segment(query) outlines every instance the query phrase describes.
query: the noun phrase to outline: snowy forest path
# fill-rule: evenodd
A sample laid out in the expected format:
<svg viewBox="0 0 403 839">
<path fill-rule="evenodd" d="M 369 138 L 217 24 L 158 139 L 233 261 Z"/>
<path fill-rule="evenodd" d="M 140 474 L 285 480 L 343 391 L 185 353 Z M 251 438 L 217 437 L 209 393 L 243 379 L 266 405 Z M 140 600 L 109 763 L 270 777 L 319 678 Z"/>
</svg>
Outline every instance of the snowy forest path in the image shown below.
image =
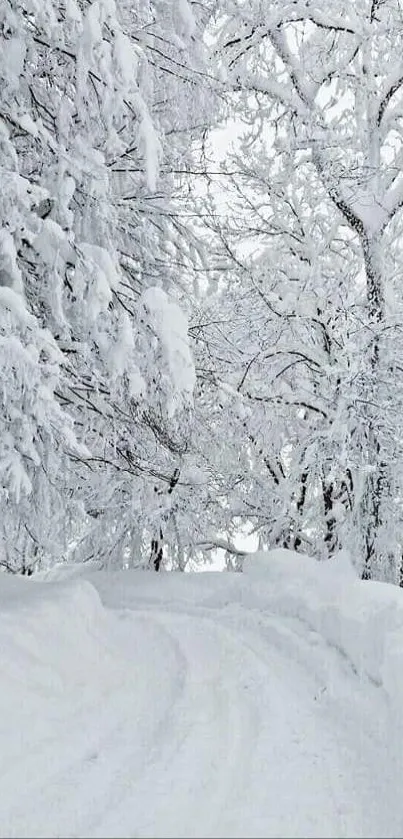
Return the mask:
<svg viewBox="0 0 403 839">
<path fill-rule="evenodd" d="M 156 737 L 152 756 L 146 763 L 135 795 L 137 812 L 132 836 L 201 837 L 395 836 L 398 824 L 390 825 L 395 799 L 396 779 L 382 773 L 384 767 L 390 768 L 390 737 L 388 713 L 377 688 L 369 682 L 362 683 L 347 660 L 297 620 L 291 621 L 275 616 L 264 616 L 240 608 L 208 609 L 199 606 L 187 610 L 162 609 L 158 603 L 158 610 L 148 609 L 148 619 L 158 625 L 160 638 L 170 638 L 177 649 L 176 659 L 180 666 L 172 675 L 175 699 L 163 737 Z M 125 830 L 133 823 L 133 800 L 128 795 L 124 807 L 127 816 L 120 810 L 119 820 Z M 114 811 L 95 834 L 113 836 Z M 151 808 L 146 813 L 140 804 L 148 794 Z M 128 621 L 137 618 L 127 612 Z"/>
<path fill-rule="evenodd" d="M 293 837 L 402 836 L 402 821 L 399 800 L 399 754 L 393 755 L 393 733 L 387 700 L 381 688 L 358 676 L 350 661 L 300 620 L 253 608 L 249 602 L 236 602 L 222 590 L 201 602 L 137 596 L 135 588 L 126 588 L 123 597 L 109 580 L 98 589 L 107 609 L 107 645 L 103 639 L 97 654 L 110 670 L 110 655 L 116 659 L 116 669 L 99 692 L 83 697 L 73 690 L 51 725 L 52 737 L 28 735 L 29 749 L 8 771 L 8 811 L 0 826 L 0 836 L 139 837 Z"/>
</svg>

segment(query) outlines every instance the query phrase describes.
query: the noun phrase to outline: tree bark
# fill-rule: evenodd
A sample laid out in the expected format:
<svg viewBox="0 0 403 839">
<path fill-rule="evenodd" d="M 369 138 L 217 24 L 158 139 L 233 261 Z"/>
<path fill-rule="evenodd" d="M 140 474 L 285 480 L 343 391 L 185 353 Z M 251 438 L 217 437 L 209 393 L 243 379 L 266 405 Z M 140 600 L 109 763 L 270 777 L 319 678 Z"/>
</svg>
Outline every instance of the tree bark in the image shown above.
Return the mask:
<svg viewBox="0 0 403 839">
<path fill-rule="evenodd" d="M 163 545 L 164 539 L 162 530 L 160 527 L 158 536 L 157 536 L 151 540 L 150 562 L 150 566 L 157 572 L 160 570 L 163 559 Z"/>
<path fill-rule="evenodd" d="M 384 500 L 387 496 L 390 484 L 387 465 L 382 451 L 380 419 L 372 405 L 379 390 L 379 371 L 380 363 L 379 326 L 384 318 L 384 296 L 380 254 L 380 235 L 371 235 L 366 231 L 361 238 L 367 282 L 368 323 L 374 335 L 370 343 L 368 360 L 369 372 L 367 391 L 364 396 L 367 403 L 366 414 L 366 435 L 367 451 L 363 453 L 363 458 L 366 463 L 367 470 L 361 508 L 364 549 L 362 579 L 369 579 L 373 577 L 374 565 L 377 558 L 377 537 L 382 524 L 382 509 Z"/>
</svg>

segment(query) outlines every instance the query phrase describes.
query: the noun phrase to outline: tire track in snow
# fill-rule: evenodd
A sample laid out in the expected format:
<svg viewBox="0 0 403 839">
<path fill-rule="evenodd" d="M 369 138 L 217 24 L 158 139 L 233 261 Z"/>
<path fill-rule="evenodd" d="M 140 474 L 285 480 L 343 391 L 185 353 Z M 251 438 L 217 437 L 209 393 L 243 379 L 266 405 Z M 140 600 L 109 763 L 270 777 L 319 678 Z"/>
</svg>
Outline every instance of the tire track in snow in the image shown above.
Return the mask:
<svg viewBox="0 0 403 839">
<path fill-rule="evenodd" d="M 189 693 L 186 708 L 178 707 L 170 737 L 175 746 L 163 760 L 163 748 L 153 769 L 154 811 L 143 821 L 137 817 L 135 836 L 246 836 L 251 834 L 250 819 L 252 815 L 256 825 L 254 836 L 274 836 L 279 834 L 279 819 L 282 826 L 281 836 L 393 836 L 394 832 L 379 814 L 379 789 L 374 781 L 374 768 L 383 738 L 365 738 L 363 734 L 375 706 L 381 720 L 385 712 L 379 692 L 368 684 L 361 685 L 346 661 L 314 632 L 309 632 L 296 620 L 290 629 L 282 618 L 261 618 L 256 626 L 256 616 L 244 609 L 241 622 L 239 610 L 215 612 L 194 608 L 186 614 L 170 611 L 163 616 L 167 631 L 173 632 L 184 649 L 190 671 L 194 670 L 201 638 L 217 665 L 217 652 L 221 647 L 222 682 L 227 688 L 215 686 L 204 657 L 200 682 L 205 687 L 199 702 L 208 703 L 208 693 L 216 696 L 206 728 L 216 732 L 213 743 L 214 757 L 197 759 L 201 738 L 197 731 L 199 707 L 194 691 Z M 191 820 L 172 814 L 172 804 L 166 797 L 172 790 L 172 779 L 180 779 L 190 766 L 196 770 L 183 789 L 175 782 L 176 806 L 184 813 L 192 811 Z M 372 704 L 358 706 L 358 715 L 351 714 L 348 705 L 357 692 L 361 703 L 369 690 Z M 343 735 L 343 725 L 350 729 L 357 724 L 357 749 L 352 751 L 349 739 Z M 296 793 L 308 769 L 312 776 L 297 802 Z M 368 752 L 368 739 L 371 760 L 367 766 L 360 756 L 361 739 Z M 228 638 L 232 638 L 233 668 L 228 666 Z M 259 779 L 265 776 L 275 793 L 265 792 Z M 215 643 L 206 638 L 206 624 L 214 628 Z M 183 727 L 193 726 L 193 732 L 183 739 Z M 307 663 L 315 663 L 312 674 L 307 673 Z M 339 719 L 341 699 L 346 717 Z M 346 696 L 339 696 L 340 684 L 344 685 Z M 260 746 L 254 749 L 258 729 Z M 337 688 L 329 686 L 329 678 L 334 680 Z M 238 745 L 231 758 L 233 742 Z M 217 719 L 222 729 L 217 735 Z M 243 781 L 249 773 L 249 786 Z M 380 795 L 387 793 L 387 782 Z M 283 732 L 278 740 L 277 729 Z M 161 604 L 158 618 L 161 623 Z"/>
<path fill-rule="evenodd" d="M 144 757 L 168 725 L 171 709 L 182 689 L 184 665 L 179 648 L 149 619 L 130 613 L 132 641 L 140 636 L 148 649 L 158 645 L 162 659 L 166 662 L 165 673 L 160 659 L 150 671 L 153 683 L 141 698 L 141 683 L 136 683 L 135 672 L 138 656 L 127 650 L 121 681 L 87 701 L 71 705 L 64 703 L 65 719 L 61 719 L 59 714 L 55 725 L 49 724 L 50 733 L 44 742 L 29 742 L 29 750 L 7 768 L 7 783 L 11 791 L 6 795 L 9 805 L 7 813 L 1 812 L 0 837 L 39 836 L 55 837 L 55 824 L 59 836 L 87 836 L 91 814 L 102 811 L 113 784 L 127 762 L 136 763 L 138 773 L 142 771 Z M 126 628 L 114 625 L 115 654 L 119 656 L 122 647 L 127 646 Z M 153 708 L 155 719 L 151 716 L 148 702 L 150 691 L 156 697 Z M 34 812 L 30 813 L 27 803 L 33 801 Z M 140 720 L 144 723 L 141 727 L 133 725 Z M 131 738 L 133 727 L 136 737 Z M 146 671 L 142 666 L 141 675 Z"/>
<path fill-rule="evenodd" d="M 22 756 L 21 771 L 27 782 L 23 797 L 17 786 L 13 806 L 1 819 L 1 836 L 138 837 L 209 837 L 390 836 L 402 834 L 397 805 L 400 763 L 392 777 L 393 762 L 383 779 L 378 772 L 392 736 L 383 692 L 358 678 L 342 655 L 298 621 L 263 613 L 238 604 L 225 607 L 199 605 L 164 608 L 160 602 L 143 608 L 140 601 L 135 609 L 116 614 L 111 646 L 122 658 L 121 681 L 98 696 L 94 706 L 82 701 L 70 707 L 65 732 L 56 727 L 41 753 Z M 389 817 L 395 807 L 396 819 Z M 141 682 L 147 672 L 148 683 Z"/>
</svg>

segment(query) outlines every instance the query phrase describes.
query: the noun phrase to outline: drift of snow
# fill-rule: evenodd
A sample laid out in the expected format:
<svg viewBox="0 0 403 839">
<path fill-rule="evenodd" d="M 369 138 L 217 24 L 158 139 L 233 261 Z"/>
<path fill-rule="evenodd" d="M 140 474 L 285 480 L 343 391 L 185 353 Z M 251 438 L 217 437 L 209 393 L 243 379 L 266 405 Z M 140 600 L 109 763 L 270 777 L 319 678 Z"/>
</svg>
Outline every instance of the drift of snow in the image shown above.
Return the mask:
<svg viewBox="0 0 403 839">
<path fill-rule="evenodd" d="M 0 771 L 1 775 L 0 830 L 1 837 L 202 837 L 403 836 L 403 804 L 400 791 L 403 762 L 403 735 L 400 712 L 403 690 L 403 592 L 386 584 L 360 582 L 345 555 L 322 564 L 286 551 L 252 554 L 246 561 L 244 573 L 154 574 L 142 571 L 106 573 L 93 568 L 62 565 L 47 574 L 46 580 L 0 577 Z"/>
</svg>

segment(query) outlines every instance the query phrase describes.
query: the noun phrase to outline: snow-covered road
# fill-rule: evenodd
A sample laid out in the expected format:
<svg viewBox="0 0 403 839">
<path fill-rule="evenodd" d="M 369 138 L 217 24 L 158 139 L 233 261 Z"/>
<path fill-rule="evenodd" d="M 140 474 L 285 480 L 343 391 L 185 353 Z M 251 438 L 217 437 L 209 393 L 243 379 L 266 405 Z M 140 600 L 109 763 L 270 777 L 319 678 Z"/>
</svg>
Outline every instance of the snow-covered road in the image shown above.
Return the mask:
<svg viewBox="0 0 403 839">
<path fill-rule="evenodd" d="M 2 837 L 38 836 L 61 837 L 338 837 L 403 836 L 402 735 L 390 696 L 379 681 L 356 667 L 348 649 L 334 643 L 293 605 L 289 590 L 278 611 L 257 581 L 245 575 L 96 574 L 91 577 L 106 610 L 88 582 L 36 583 L 6 580 L 15 594 L 1 610 L 0 787 L 0 833 Z"/>
</svg>

